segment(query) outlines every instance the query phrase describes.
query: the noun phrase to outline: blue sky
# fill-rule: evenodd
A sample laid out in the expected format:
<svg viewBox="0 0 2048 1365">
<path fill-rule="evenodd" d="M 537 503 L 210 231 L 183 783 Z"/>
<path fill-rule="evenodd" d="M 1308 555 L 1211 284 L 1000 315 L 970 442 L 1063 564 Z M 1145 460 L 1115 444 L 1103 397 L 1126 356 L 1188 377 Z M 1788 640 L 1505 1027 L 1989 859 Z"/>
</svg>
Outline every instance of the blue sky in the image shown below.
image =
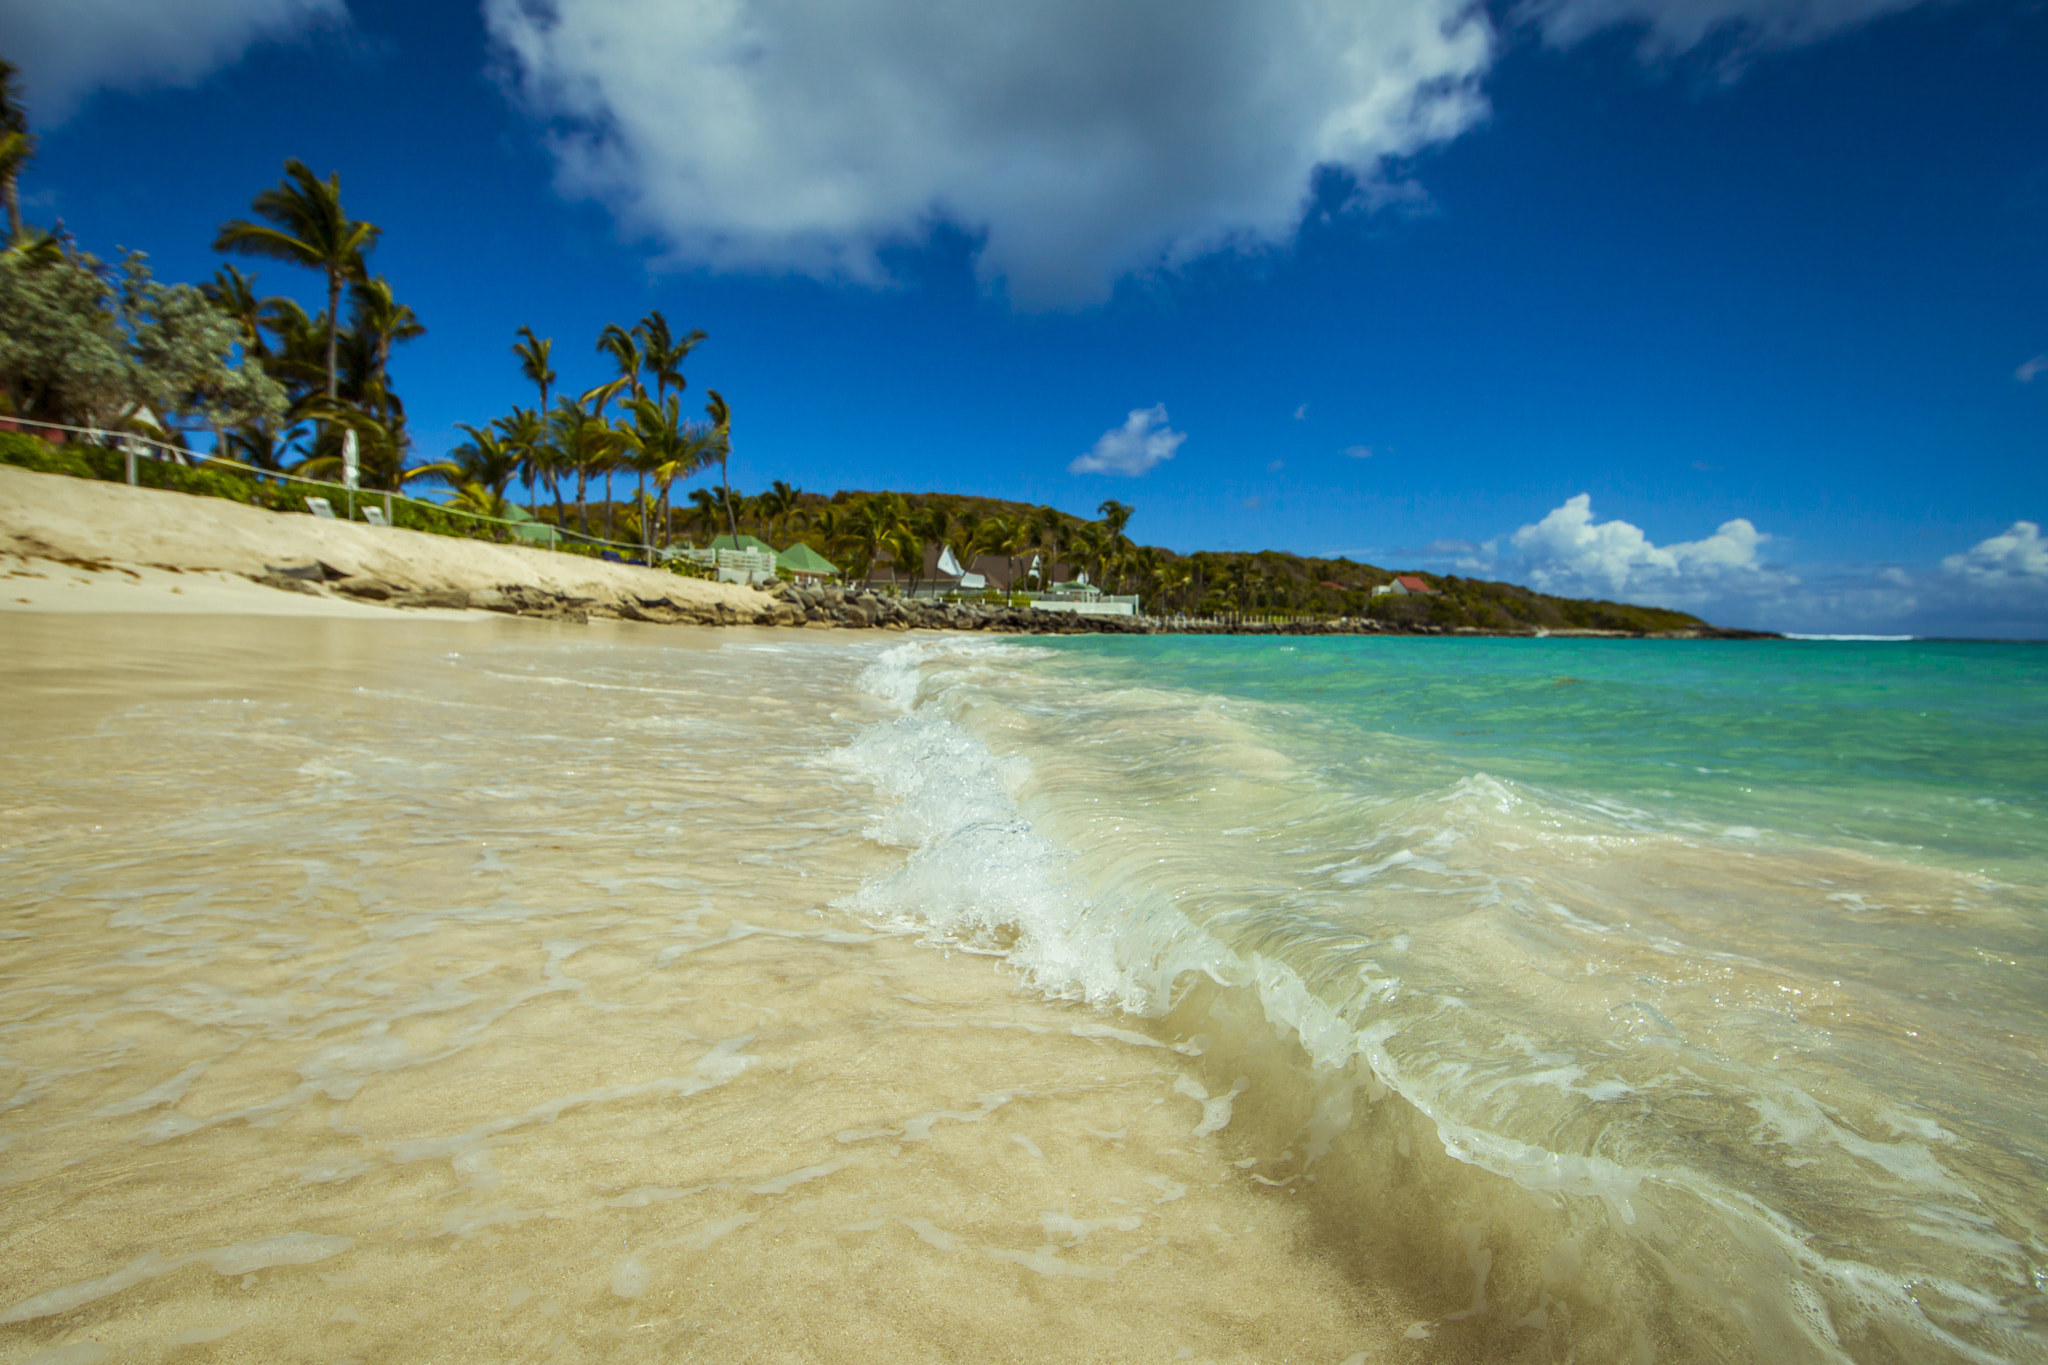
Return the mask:
<svg viewBox="0 0 2048 1365">
<path fill-rule="evenodd" d="M 2048 636 L 2048 361 L 2048 164 L 2048 7 L 1997 0 L 1544 0 L 1476 11 L 1451 0 L 1011 0 L 998 10 L 921 0 L 482 0 L 79 0 L 74 6 L 0 6 L 0 51 L 22 67 L 44 143 L 24 187 L 29 218 L 63 221 L 89 249 L 140 248 L 169 279 L 210 275 L 212 234 L 295 156 L 340 176 L 351 211 L 385 228 L 373 262 L 430 328 L 394 360 L 424 457 L 531 394 L 508 351 L 518 325 L 553 337 L 566 385 L 609 378 L 594 337 L 653 308 L 712 335 L 689 366 L 693 394 L 715 386 L 735 408 L 735 483 L 962 491 L 1054 503 L 1082 515 L 1110 496 L 1137 506 L 1136 538 L 1177 548 L 1276 548 L 1517 580 L 1548 590 L 1678 605 L 1726 623 L 1784 629 Z M 314 278 L 263 262 L 261 286 L 317 302 Z"/>
</svg>

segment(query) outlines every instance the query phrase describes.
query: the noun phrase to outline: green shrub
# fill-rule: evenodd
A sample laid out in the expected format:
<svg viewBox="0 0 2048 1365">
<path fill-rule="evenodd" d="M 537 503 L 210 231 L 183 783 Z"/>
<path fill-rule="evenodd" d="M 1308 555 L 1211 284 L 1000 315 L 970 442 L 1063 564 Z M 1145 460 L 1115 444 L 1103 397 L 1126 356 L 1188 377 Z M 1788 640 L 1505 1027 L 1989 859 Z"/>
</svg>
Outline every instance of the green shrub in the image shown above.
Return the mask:
<svg viewBox="0 0 2048 1365">
<path fill-rule="evenodd" d="M 16 431 L 0 431 L 0 463 L 40 472 L 87 478 L 96 477 L 95 472 L 74 446 L 56 447 L 28 433 Z"/>
</svg>

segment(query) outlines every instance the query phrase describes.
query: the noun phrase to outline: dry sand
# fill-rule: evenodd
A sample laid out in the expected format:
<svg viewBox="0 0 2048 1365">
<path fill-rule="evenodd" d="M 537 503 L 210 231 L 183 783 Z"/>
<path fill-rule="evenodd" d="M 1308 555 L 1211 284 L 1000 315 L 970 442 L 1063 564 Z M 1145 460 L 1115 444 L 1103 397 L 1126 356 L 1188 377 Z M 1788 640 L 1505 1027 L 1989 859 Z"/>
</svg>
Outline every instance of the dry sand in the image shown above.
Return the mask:
<svg viewBox="0 0 2048 1365">
<path fill-rule="evenodd" d="M 509 546 L 266 510 L 217 499 L 0 467 L 0 609 L 80 611 L 213 611 L 262 614 L 385 615 L 391 610 L 315 592 L 283 592 L 250 581 L 272 567 L 321 562 L 346 575 L 371 577 L 404 589 L 470 592 L 518 587 L 593 601 L 600 609 L 659 598 L 750 620 L 773 607 L 772 599 L 750 588 L 521 546 Z"/>
</svg>

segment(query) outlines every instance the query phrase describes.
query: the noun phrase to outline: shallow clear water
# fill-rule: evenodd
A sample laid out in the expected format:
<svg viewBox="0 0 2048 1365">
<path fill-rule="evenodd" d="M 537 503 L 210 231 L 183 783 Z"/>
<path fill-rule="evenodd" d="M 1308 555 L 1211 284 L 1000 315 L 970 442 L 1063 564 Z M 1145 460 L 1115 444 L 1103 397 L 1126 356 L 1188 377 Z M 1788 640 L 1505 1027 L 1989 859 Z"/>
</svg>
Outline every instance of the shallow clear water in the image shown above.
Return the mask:
<svg viewBox="0 0 2048 1365">
<path fill-rule="evenodd" d="M 0 1361 L 742 1361 L 1339 1360 L 1402 1338 L 1422 1289 L 1354 1283 L 1315 1247 L 1309 1213 L 1235 1169 L 1195 1056 L 1112 1012 L 1024 991 L 999 958 L 936 951 L 834 906 L 903 860 L 864 834 L 882 807 L 867 776 L 832 755 L 896 712 L 856 684 L 890 637 L 532 623 L 0 616 Z"/>
<path fill-rule="evenodd" d="M 1271 1120 L 1265 1178 L 1313 1181 L 1336 1242 L 1472 1262 L 1487 1313 L 1525 1321 L 1590 1358 L 1973 1360 L 2048 1358 L 2043 1266 L 2048 1158 L 2042 807 L 2048 784 L 2048 653 L 2026 646 L 1086 638 L 1024 646 L 914 647 L 879 670 L 874 683 L 912 705 L 908 719 L 863 741 L 905 803 L 909 866 L 864 888 L 861 899 L 970 942 L 998 944 L 1043 990 L 1118 1004 L 1239 1055 L 1249 1094 L 1239 1109 Z"/>
<path fill-rule="evenodd" d="M 13 618 L 0 676 L 0 1361 L 311 1359 L 1434 1361 L 2047 1361 L 2041 788 L 2037 655 L 2021 649 L 1559 641 L 985 640 L 536 624 Z"/>
</svg>

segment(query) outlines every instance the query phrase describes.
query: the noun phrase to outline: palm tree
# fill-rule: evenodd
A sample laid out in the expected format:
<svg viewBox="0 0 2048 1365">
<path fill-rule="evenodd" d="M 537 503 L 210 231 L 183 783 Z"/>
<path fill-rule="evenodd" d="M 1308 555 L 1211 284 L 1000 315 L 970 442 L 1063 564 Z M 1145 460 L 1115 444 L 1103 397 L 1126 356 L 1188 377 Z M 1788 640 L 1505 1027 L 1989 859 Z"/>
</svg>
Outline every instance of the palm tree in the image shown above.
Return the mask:
<svg viewBox="0 0 2048 1365">
<path fill-rule="evenodd" d="M 910 580 L 910 592 L 913 597 L 921 579 L 925 550 L 925 541 L 918 535 L 913 522 L 899 522 L 894 530 L 889 532 L 881 544 L 889 551 L 894 566 L 896 579 L 900 583 L 907 573 Z"/>
<path fill-rule="evenodd" d="M 337 358 L 340 299 L 344 283 L 366 278 L 365 257 L 377 244 L 381 231 L 375 224 L 349 219 L 341 202 L 338 173 L 321 182 L 299 159 L 285 161 L 285 182 L 256 194 L 251 208 L 264 224 L 234 219 L 221 226 L 213 249 L 281 260 L 324 272 L 328 283 L 327 336 L 327 398 L 337 398 Z"/>
<path fill-rule="evenodd" d="M 425 334 L 426 330 L 410 307 L 397 302 L 388 281 L 382 275 L 356 282 L 351 288 L 352 328 L 369 343 L 371 378 L 378 387 L 388 387 L 388 366 L 393 344 L 409 341 Z"/>
<path fill-rule="evenodd" d="M 493 425 L 506 445 L 517 456 L 520 474 L 525 479 L 529 495 L 527 508 L 529 515 L 537 516 L 537 491 L 547 463 L 547 427 L 542 415 L 534 410 L 515 406 L 511 414 L 495 420 Z"/>
<path fill-rule="evenodd" d="M 728 404 L 716 390 L 707 390 L 706 416 L 711 424 L 712 444 L 709 450 L 719 461 L 730 532 L 737 543 L 738 531 L 737 519 L 734 512 L 729 476 L 729 456 L 731 452 L 731 414 Z"/>
<path fill-rule="evenodd" d="M 1119 562 L 1123 559 L 1129 545 L 1125 532 L 1135 509 L 1114 499 L 1106 499 L 1097 508 L 1106 535 L 1105 554 Z M 1119 588 L 1121 584 L 1121 568 L 1118 572 Z"/>
<path fill-rule="evenodd" d="M 688 520 L 705 530 L 707 542 L 713 537 L 719 517 L 720 499 L 714 490 L 702 487 L 691 490 L 689 497 L 694 509 Z"/>
<path fill-rule="evenodd" d="M 549 412 L 548 398 L 550 389 L 557 376 L 550 363 L 552 339 L 537 338 L 530 327 L 522 326 L 517 332 L 522 339 L 512 347 L 514 355 L 520 360 L 523 377 L 537 384 L 539 391 L 538 412 L 545 413 Z"/>
<path fill-rule="evenodd" d="M 497 431 L 458 423 L 470 440 L 451 451 L 453 472 L 443 476 L 458 490 L 457 504 L 489 516 L 503 517 L 506 507 L 504 490 L 519 471 L 519 453 L 504 442 Z"/>
<path fill-rule="evenodd" d="M 1102 529 L 1091 523 L 1080 526 L 1068 535 L 1069 558 L 1078 566 L 1093 565 L 1094 571 L 1091 578 L 1099 587 L 1102 577 L 1102 560 L 1107 547 Z"/>
<path fill-rule="evenodd" d="M 1058 550 L 1065 526 L 1065 516 L 1055 508 L 1045 505 L 1039 509 L 1033 523 L 1033 528 L 1039 547 L 1045 551 L 1045 561 L 1040 577 L 1040 591 L 1046 591 L 1052 586 L 1058 566 Z"/>
<path fill-rule="evenodd" d="M 324 397 L 314 396 L 301 409 L 304 417 L 327 423 L 330 432 L 337 428 L 355 431 L 358 438 L 359 472 L 365 488 L 400 491 L 406 483 L 416 479 L 445 476 L 446 464 L 407 467 L 405 462 L 413 447 L 402 409 L 380 417 L 338 400 L 330 404 Z M 315 454 L 297 464 L 292 471 L 312 477 L 337 474 L 343 461 L 338 439 L 325 443 Z"/>
<path fill-rule="evenodd" d="M 24 238 L 25 230 L 20 208 L 18 182 L 20 172 L 33 158 L 37 142 L 29 131 L 27 114 L 16 90 L 17 68 L 0 58 L 0 200 L 4 200 L 8 219 L 10 240 L 17 242 Z"/>
<path fill-rule="evenodd" d="M 269 354 L 263 334 L 267 301 L 255 293 L 256 276 L 243 274 L 231 264 L 219 268 L 213 279 L 200 285 L 201 292 L 217 309 L 237 324 L 245 354 L 261 359 Z"/>
<path fill-rule="evenodd" d="M 663 314 L 653 309 L 633 330 L 640 344 L 643 366 L 656 382 L 656 402 L 662 401 L 671 388 L 678 394 L 686 389 L 686 381 L 681 372 L 681 366 L 696 346 L 709 338 L 703 330 L 697 329 L 680 338 L 676 338 Z"/>
<path fill-rule="evenodd" d="M 756 499 L 772 541 L 779 541 L 782 537 L 783 526 L 788 517 L 800 506 L 801 490 L 782 480 L 776 480 Z"/>
<path fill-rule="evenodd" d="M 609 455 L 616 433 L 610 424 L 584 406 L 591 396 L 587 394 L 577 399 L 562 398 L 548 418 L 553 448 L 559 455 L 564 472 L 573 471 L 576 476 L 576 498 L 579 532 L 588 536 L 587 489 L 590 476 Z M 558 494 L 558 524 L 561 516 Z"/>
</svg>

